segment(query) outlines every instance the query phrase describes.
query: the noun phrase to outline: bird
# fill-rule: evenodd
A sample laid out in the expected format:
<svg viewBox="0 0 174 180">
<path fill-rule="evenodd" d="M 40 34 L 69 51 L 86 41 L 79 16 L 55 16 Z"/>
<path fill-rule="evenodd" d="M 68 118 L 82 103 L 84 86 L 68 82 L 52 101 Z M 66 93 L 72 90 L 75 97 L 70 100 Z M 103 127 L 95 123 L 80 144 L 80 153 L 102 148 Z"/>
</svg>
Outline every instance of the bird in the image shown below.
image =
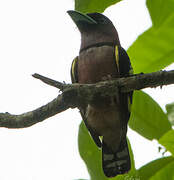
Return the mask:
<svg viewBox="0 0 174 180">
<path fill-rule="evenodd" d="M 131 76 L 133 71 L 129 57 L 127 53 L 121 45 L 117 31 L 111 20 L 101 13 L 94 12 L 85 14 L 78 11 L 71 10 L 67 11 L 80 32 L 81 36 L 80 54 L 73 59 L 71 67 L 71 77 L 72 83 L 93 84 L 104 80 L 109 81 L 112 79 Z M 131 163 L 127 140 L 127 127 L 131 112 L 131 108 L 133 92 L 123 93 L 118 89 L 113 96 L 104 97 L 100 95 L 96 96 L 92 102 L 88 103 L 83 103 L 79 108 L 81 116 L 91 136 L 95 143 L 102 151 L 102 165 L 103 171 L 106 177 L 114 177 L 118 175 L 128 173 L 131 168 Z"/>
</svg>

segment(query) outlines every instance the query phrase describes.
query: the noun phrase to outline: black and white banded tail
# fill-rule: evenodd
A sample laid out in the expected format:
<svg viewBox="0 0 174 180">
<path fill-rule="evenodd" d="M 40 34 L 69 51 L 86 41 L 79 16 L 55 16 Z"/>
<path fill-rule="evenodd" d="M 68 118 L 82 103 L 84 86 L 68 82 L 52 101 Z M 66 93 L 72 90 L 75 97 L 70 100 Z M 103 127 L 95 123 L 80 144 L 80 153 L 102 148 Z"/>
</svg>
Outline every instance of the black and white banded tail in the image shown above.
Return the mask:
<svg viewBox="0 0 174 180">
<path fill-rule="evenodd" d="M 102 163 L 104 174 L 108 177 L 113 177 L 117 175 L 127 173 L 130 169 L 131 167 L 131 163 L 129 153 L 128 146 L 126 138 L 124 138 L 120 144 L 120 146 L 116 152 L 112 152 L 110 148 L 103 142 L 102 145 Z"/>
</svg>

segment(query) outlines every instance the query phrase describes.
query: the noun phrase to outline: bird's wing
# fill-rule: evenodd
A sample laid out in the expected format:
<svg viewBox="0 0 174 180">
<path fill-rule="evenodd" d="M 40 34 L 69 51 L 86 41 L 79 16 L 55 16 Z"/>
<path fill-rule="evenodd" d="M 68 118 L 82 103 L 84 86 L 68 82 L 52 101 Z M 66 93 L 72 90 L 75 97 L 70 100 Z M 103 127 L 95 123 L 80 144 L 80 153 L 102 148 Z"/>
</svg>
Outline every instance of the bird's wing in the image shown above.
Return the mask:
<svg viewBox="0 0 174 180">
<path fill-rule="evenodd" d="M 119 71 L 120 77 L 127 77 L 132 75 L 133 73 L 133 71 L 129 57 L 126 51 L 120 46 L 115 46 L 115 58 L 117 66 Z M 124 107 L 125 108 L 121 108 L 125 112 L 121 113 L 124 114 L 123 120 L 124 119 L 126 122 L 126 126 L 130 117 L 131 109 L 132 99 L 133 91 L 131 92 L 125 93 L 121 93 L 120 98 L 120 102 L 122 107 Z"/>
<path fill-rule="evenodd" d="M 86 116 L 85 117 L 87 105 L 81 105 L 83 106 L 78 109 L 80 109 L 80 113 L 85 124 L 87 128 L 90 133 L 91 136 L 98 147 L 101 147 L 101 142 L 99 138 L 99 135 L 98 135 L 88 126 Z M 74 59 L 71 66 L 71 79 L 72 83 L 78 83 L 78 57 L 74 58 Z"/>
<path fill-rule="evenodd" d="M 78 55 L 77 57 L 73 59 L 71 66 L 71 72 L 70 70 L 71 74 L 71 79 L 72 83 L 78 83 Z"/>
</svg>

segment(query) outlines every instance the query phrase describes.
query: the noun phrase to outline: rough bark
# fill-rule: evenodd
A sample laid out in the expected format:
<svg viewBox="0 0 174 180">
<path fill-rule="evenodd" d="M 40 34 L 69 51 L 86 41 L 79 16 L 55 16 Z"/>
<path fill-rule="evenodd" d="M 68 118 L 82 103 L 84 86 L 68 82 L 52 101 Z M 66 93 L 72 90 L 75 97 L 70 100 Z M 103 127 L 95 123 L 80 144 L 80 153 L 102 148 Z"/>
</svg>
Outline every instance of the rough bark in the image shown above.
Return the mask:
<svg viewBox="0 0 174 180">
<path fill-rule="evenodd" d="M 153 88 L 154 87 L 172 84 L 174 83 L 174 70 L 170 71 L 160 71 L 152 73 L 146 74 L 140 74 L 125 78 L 121 78 L 113 80 L 105 81 L 94 84 L 67 84 L 56 81 L 40 75 L 38 74 L 34 74 L 33 77 L 39 79 L 45 83 L 61 90 L 62 92 L 59 96 L 47 104 L 32 111 L 18 115 L 14 115 L 9 113 L 0 113 L 0 127 L 13 128 L 21 128 L 28 127 L 32 125 L 42 121 L 46 119 L 70 108 L 80 107 L 83 102 L 90 103 L 94 99 L 96 95 L 100 94 L 102 96 L 113 96 L 115 92 L 119 89 L 123 92 L 128 92 L 134 90 L 138 90 L 149 87 Z"/>
</svg>

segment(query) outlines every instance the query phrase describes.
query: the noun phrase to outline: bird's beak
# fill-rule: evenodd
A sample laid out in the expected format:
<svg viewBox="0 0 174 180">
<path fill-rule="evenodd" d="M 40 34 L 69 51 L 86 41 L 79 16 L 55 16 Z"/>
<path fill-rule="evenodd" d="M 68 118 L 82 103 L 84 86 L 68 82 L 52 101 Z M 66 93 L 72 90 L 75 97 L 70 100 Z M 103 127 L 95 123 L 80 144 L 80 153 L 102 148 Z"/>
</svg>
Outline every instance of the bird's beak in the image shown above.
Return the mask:
<svg viewBox="0 0 174 180">
<path fill-rule="evenodd" d="M 78 28 L 81 23 L 86 24 L 97 24 L 97 22 L 93 19 L 87 15 L 79 12 L 77 11 L 70 10 L 66 12 L 70 15 L 70 16 L 77 26 Z"/>
</svg>

